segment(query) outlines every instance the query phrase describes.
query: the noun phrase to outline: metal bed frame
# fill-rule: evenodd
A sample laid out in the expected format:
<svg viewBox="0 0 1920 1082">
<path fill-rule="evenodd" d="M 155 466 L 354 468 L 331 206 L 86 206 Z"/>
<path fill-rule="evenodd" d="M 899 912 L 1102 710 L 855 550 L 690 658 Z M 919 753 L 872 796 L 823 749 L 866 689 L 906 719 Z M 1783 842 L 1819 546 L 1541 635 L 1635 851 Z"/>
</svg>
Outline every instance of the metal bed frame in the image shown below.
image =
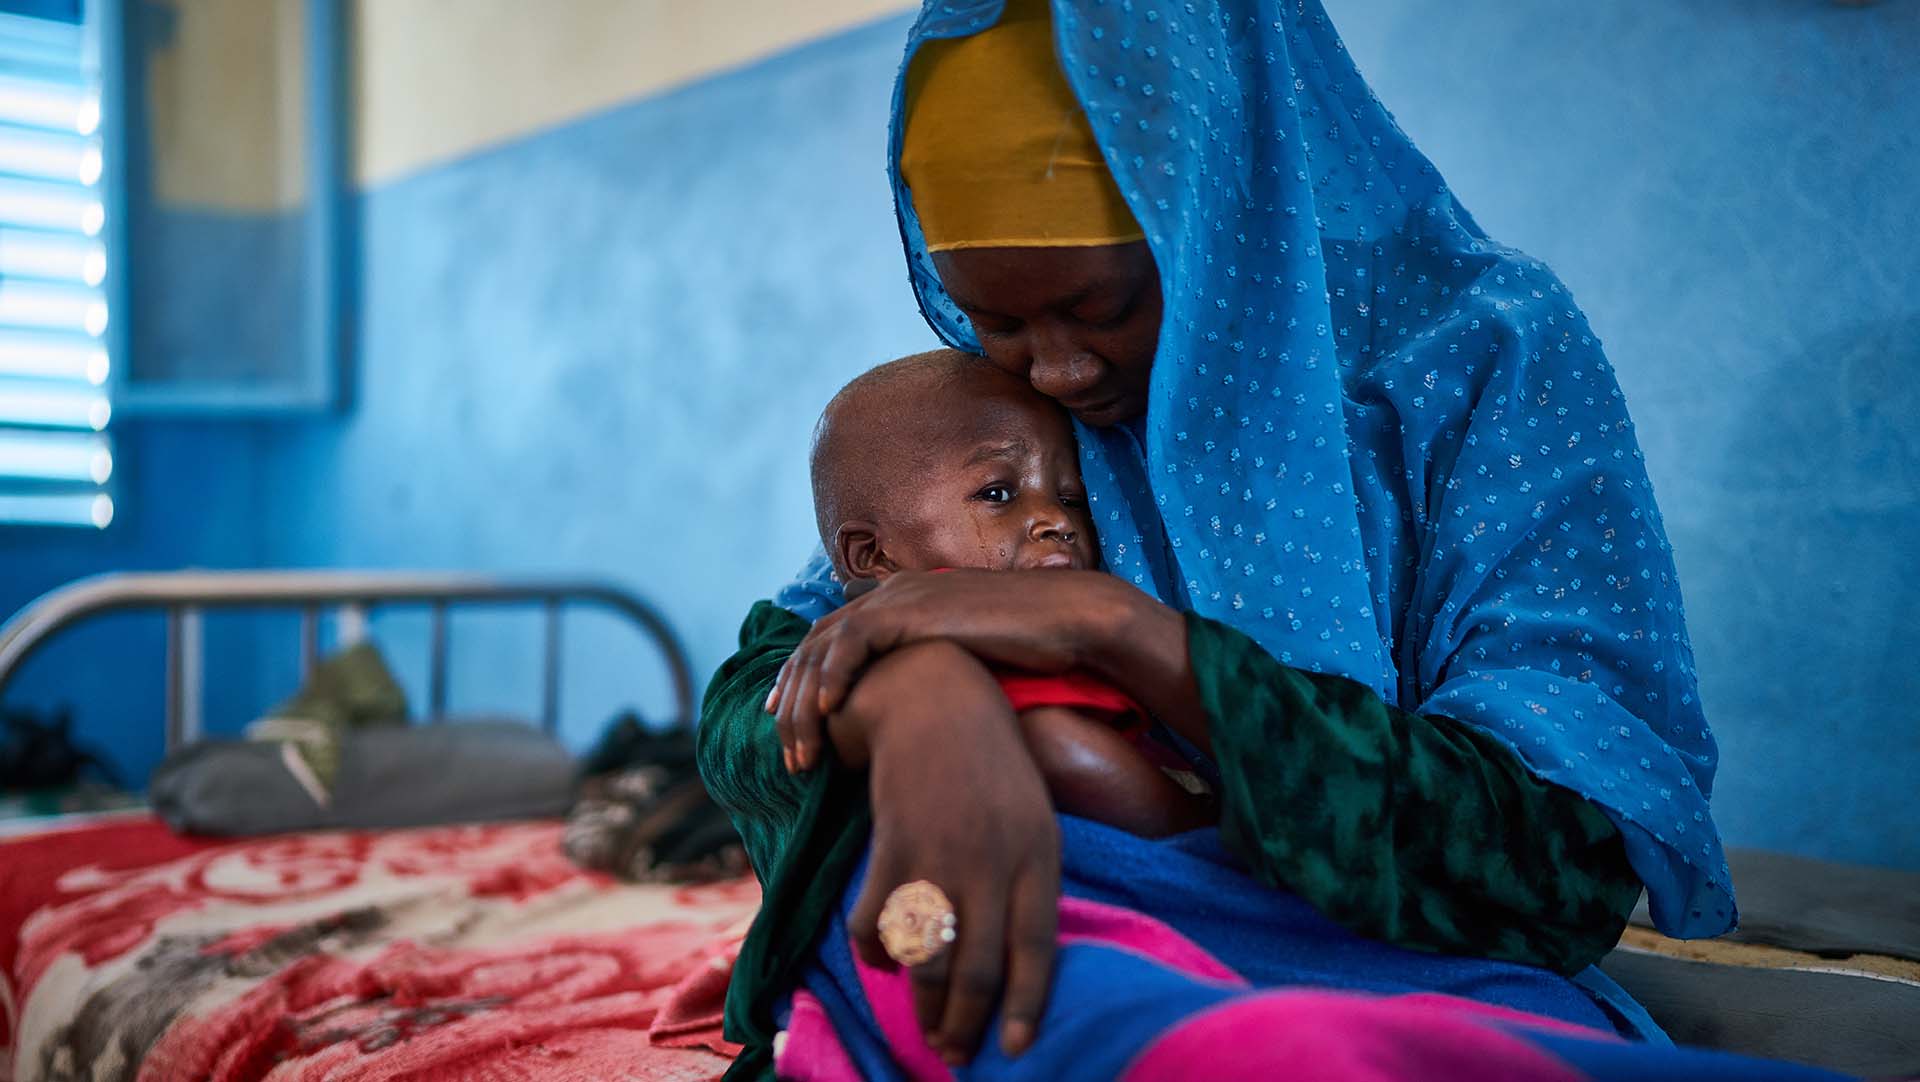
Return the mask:
<svg viewBox="0 0 1920 1082">
<path fill-rule="evenodd" d="M 538 606 L 545 611 L 541 723 L 552 734 L 558 725 L 563 609 L 568 606 L 595 606 L 619 613 L 651 639 L 667 663 L 675 701 L 674 725 L 690 729 L 694 719 L 694 684 L 685 652 L 672 628 L 652 606 L 624 590 L 600 583 L 546 578 L 499 578 L 462 574 L 340 571 L 180 571 L 153 573 L 110 573 L 78 580 L 44 594 L 0 626 L 0 701 L 19 666 L 59 631 L 97 615 L 115 612 L 164 610 L 166 623 L 166 748 L 170 751 L 200 736 L 203 663 L 200 632 L 203 612 L 213 609 L 296 609 L 300 611 L 302 674 L 310 672 L 319 654 L 319 623 L 323 612 L 335 611 L 352 625 L 362 625 L 371 609 L 425 605 L 430 613 L 429 717 L 442 717 L 446 708 L 450 609 L 456 607 Z"/>
</svg>

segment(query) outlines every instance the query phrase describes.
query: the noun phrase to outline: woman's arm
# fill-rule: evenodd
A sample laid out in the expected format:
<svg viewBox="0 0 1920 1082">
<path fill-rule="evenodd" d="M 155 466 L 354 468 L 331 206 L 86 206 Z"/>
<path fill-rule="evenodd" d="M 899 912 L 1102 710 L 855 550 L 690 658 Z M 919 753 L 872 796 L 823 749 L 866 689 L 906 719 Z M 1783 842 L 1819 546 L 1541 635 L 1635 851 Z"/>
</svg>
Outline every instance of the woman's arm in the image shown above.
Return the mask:
<svg viewBox="0 0 1920 1082">
<path fill-rule="evenodd" d="M 764 886 L 795 839 L 808 793 L 808 780 L 791 775 L 783 766 L 781 746 L 772 736 L 764 710 L 765 697 L 781 667 L 805 638 L 811 625 L 772 604 L 761 602 L 752 608 L 740 631 L 738 651 L 721 666 L 706 690 L 696 737 L 699 768 L 709 793 L 728 813 L 742 837 L 750 859 Z"/>
<path fill-rule="evenodd" d="M 810 768 L 821 746 L 824 718 L 838 707 L 862 669 L 875 658 L 907 644 L 935 640 L 955 641 L 986 662 L 1037 672 L 1089 671 L 1120 689 L 1204 751 L 1207 745 L 1206 719 L 1188 663 L 1184 622 L 1180 614 L 1109 574 L 1087 571 L 955 571 L 940 573 L 903 573 L 821 620 L 786 661 L 767 705 L 800 770 Z"/>
<path fill-rule="evenodd" d="M 775 998 L 794 986 L 812 956 L 813 944 L 833 915 L 867 842 L 869 822 L 865 777 L 830 760 L 804 777 L 791 774 L 782 766 L 780 745 L 763 707 L 778 669 L 809 631 L 809 623 L 769 603 L 755 604 L 740 632 L 740 650 L 721 667 L 706 691 L 697 738 L 698 762 L 703 781 L 739 831 L 763 889 L 762 904 L 736 961 L 725 1004 L 725 1031 L 728 1039 L 743 1045 L 743 1072 L 770 1075 Z"/>
<path fill-rule="evenodd" d="M 1571 971 L 1594 961 L 1615 943 L 1640 889 L 1611 820 L 1580 795 L 1537 778 L 1497 741 L 1464 725 L 1394 709 L 1361 684 L 1286 667 L 1229 627 L 1175 613 L 1109 575 L 1048 571 L 900 576 L 816 630 L 783 671 L 781 697 L 801 688 L 832 694 L 841 680 L 832 669 L 939 630 L 963 646 L 1001 662 L 1047 671 L 1085 668 L 1112 682 L 1217 761 L 1223 776 L 1222 832 L 1260 879 L 1302 895 L 1330 916 L 1365 934 L 1419 949 L 1495 957 Z M 792 710 L 798 731 L 806 712 Z"/>
<path fill-rule="evenodd" d="M 1245 635 L 1221 624 L 1190 616 L 1189 647 L 1222 776 L 1222 837 L 1264 882 L 1299 893 L 1328 915 L 1360 933 L 1418 949 L 1489 957 L 1575 972 L 1598 960 L 1617 942 L 1642 889 L 1615 826 L 1602 811 L 1579 795 L 1535 777 L 1497 740 L 1464 725 L 1398 710 L 1356 681 L 1284 667 Z"/>
<path fill-rule="evenodd" d="M 878 912 L 894 888 L 920 879 L 932 882 L 950 896 L 958 916 L 958 938 L 943 956 L 910 971 L 918 1020 L 930 1041 L 952 1065 L 969 1061 L 997 1003 L 1002 1017 L 1001 1047 L 1015 1056 L 1030 1044 L 1050 988 L 1060 886 L 1058 826 L 1044 784 L 1024 744 L 1009 702 L 985 667 L 962 648 L 938 641 L 909 646 L 880 659 L 864 673 L 831 725 L 836 751 L 867 755 L 874 829 L 867 877 L 847 924 L 855 944 L 870 964 L 890 965 L 877 935 Z"/>
<path fill-rule="evenodd" d="M 806 622 L 763 601 L 742 628 L 741 649 L 718 672 L 703 703 L 698 755 L 703 779 L 740 830 L 764 889 L 763 903 L 736 963 L 725 1012 L 728 1038 L 748 1046 L 743 1058 L 759 1063 L 770 1055 L 774 1000 L 796 984 L 863 853 L 870 853 L 867 878 L 848 928 L 871 962 L 888 965 L 876 936 L 877 912 L 892 888 L 919 877 L 939 884 L 954 901 L 962 930 L 947 960 L 915 969 L 916 1004 L 929 1039 L 958 1062 L 971 1056 L 996 1001 L 1002 1010 L 1001 1046 L 1015 1054 L 1030 1042 L 1049 988 L 1059 884 L 1058 834 L 1050 806 L 1003 693 L 975 658 L 941 642 L 896 651 L 866 672 L 832 723 L 854 765 L 822 751 L 815 771 L 796 775 L 785 768 L 778 733 L 764 709 L 776 672 L 809 630 Z"/>
</svg>

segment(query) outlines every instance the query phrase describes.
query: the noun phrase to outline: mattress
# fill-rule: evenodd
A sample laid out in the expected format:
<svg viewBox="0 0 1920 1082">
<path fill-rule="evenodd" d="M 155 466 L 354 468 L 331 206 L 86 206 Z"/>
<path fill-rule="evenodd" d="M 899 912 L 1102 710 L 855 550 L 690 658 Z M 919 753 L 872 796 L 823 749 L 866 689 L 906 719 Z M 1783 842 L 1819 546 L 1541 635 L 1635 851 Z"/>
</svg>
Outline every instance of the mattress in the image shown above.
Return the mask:
<svg viewBox="0 0 1920 1082">
<path fill-rule="evenodd" d="M 574 866 L 560 853 L 560 823 L 534 822 L 394 831 L 313 833 L 234 842 L 179 837 L 148 815 L 108 815 L 0 831 L 0 1082 L 208 1079 L 214 1082 L 382 1079 L 694 1080 L 718 1078 L 732 1054 L 718 1027 L 727 975 L 760 896 L 751 878 L 696 886 L 625 885 Z M 1679 943 L 1652 932 L 1643 913 L 1604 965 L 1679 1041 L 1880 1077 L 1920 1073 L 1920 876 L 1747 852 L 1734 854 L 1745 927 L 1725 940 Z"/>
<path fill-rule="evenodd" d="M 760 896 L 751 878 L 687 886 L 626 884 L 577 868 L 561 853 L 558 822 L 524 822 L 397 831 L 313 833 L 237 841 L 182 838 L 148 815 L 105 817 L 0 839 L 0 1082 L 208 1079 L 217 1082 L 378 1079 L 710 1080 L 725 1071 L 732 1050 L 718 1032 L 726 976 Z"/>
<path fill-rule="evenodd" d="M 1634 996 L 1677 1042 L 1808 1064 L 1864 1077 L 1920 1077 L 1920 875 L 1900 870 L 1834 863 L 1775 853 L 1735 849 L 1729 856 L 1741 915 L 1740 928 L 1720 939 L 1681 942 L 1655 933 L 1643 904 L 1619 946 L 1600 966 Z"/>
</svg>

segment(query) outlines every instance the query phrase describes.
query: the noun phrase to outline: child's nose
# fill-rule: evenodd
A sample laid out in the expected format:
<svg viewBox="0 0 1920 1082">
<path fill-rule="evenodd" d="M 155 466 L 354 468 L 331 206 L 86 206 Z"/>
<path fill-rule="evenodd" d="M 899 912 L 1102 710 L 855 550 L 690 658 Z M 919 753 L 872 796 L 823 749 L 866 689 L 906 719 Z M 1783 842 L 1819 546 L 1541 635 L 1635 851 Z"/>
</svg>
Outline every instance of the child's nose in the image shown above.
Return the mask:
<svg viewBox="0 0 1920 1082">
<path fill-rule="evenodd" d="M 1029 522 L 1029 538 L 1034 541 L 1053 539 L 1065 543 L 1072 543 L 1077 535 L 1066 509 L 1058 500 L 1044 501 L 1042 506 Z"/>
</svg>

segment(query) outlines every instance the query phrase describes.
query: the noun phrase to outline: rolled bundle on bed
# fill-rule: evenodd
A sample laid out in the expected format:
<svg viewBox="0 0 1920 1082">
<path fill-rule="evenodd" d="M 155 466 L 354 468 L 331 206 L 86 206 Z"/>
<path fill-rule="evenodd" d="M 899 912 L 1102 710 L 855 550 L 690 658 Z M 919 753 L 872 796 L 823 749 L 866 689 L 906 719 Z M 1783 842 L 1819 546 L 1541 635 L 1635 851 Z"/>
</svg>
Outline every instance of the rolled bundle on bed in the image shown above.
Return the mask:
<svg viewBox="0 0 1920 1082">
<path fill-rule="evenodd" d="M 558 817 L 567 813 L 575 786 L 575 766 L 570 756 L 550 738 L 528 725 L 510 721 L 465 721 L 450 724 L 368 729 L 351 733 L 341 740 L 333 783 L 321 801 L 298 777 L 298 755 L 292 745 L 246 741 L 201 742 L 173 755 L 155 772 L 149 792 L 155 811 L 176 831 L 208 835 L 238 836 L 318 829 L 367 829 Z"/>
</svg>

